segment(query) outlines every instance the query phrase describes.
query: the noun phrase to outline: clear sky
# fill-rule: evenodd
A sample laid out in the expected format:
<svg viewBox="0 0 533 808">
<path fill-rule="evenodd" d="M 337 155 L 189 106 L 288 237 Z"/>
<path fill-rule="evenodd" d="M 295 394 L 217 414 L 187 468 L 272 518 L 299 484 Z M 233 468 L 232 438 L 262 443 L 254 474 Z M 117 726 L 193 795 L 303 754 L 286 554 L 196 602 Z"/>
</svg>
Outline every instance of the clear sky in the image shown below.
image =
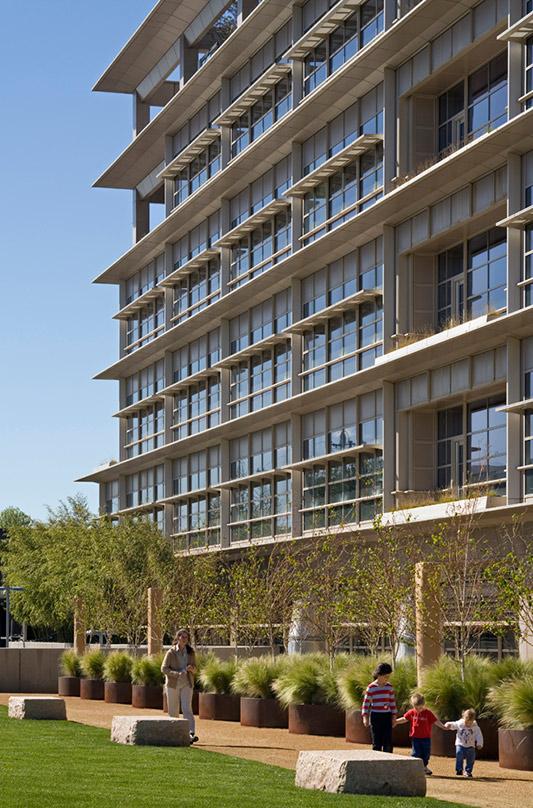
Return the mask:
<svg viewBox="0 0 533 808">
<path fill-rule="evenodd" d="M 118 453 L 118 421 L 110 417 L 117 407 L 118 382 L 91 380 L 94 374 L 118 358 L 118 323 L 110 319 L 118 305 L 118 289 L 114 286 L 90 284 L 92 279 L 131 245 L 131 193 L 125 190 L 91 189 L 92 182 L 127 144 L 132 130 L 132 103 L 130 95 L 91 93 L 92 85 L 153 6 L 156 0 L 2 0 L 0 30 L 0 160 L 3 189 L 0 195 L 0 269 L 2 300 L 0 329 L 0 509 L 14 504 L 36 518 L 46 516 L 46 507 L 78 491 L 86 494 L 93 509 L 97 507 L 97 485 L 73 483 L 75 479 Z"/>
</svg>

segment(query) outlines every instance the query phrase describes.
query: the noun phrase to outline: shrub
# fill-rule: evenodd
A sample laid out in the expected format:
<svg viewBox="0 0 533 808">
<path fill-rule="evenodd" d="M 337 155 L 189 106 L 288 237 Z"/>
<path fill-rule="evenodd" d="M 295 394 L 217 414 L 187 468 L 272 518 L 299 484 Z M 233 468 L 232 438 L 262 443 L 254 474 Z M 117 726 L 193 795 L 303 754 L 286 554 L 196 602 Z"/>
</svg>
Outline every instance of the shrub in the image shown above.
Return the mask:
<svg viewBox="0 0 533 808">
<path fill-rule="evenodd" d="M 62 653 L 60 661 L 60 669 L 63 676 L 81 677 L 81 670 L 80 657 L 74 649 L 67 649 Z"/>
<path fill-rule="evenodd" d="M 491 687 L 499 684 L 505 680 L 523 677 L 529 674 L 533 674 L 533 662 L 529 661 L 524 661 L 516 657 L 507 657 L 500 661 L 492 664 L 489 666 L 489 682 Z"/>
<path fill-rule="evenodd" d="M 91 679 L 102 679 L 104 670 L 105 656 L 101 650 L 88 650 L 81 658 L 81 667 L 84 677 Z"/>
<path fill-rule="evenodd" d="M 392 663 L 390 659 L 382 656 L 378 657 L 364 656 L 352 657 L 345 669 L 341 671 L 338 679 L 340 702 L 344 709 L 361 709 L 366 688 L 373 679 L 373 673 L 378 663 L 385 661 Z M 417 683 L 416 672 L 416 661 L 412 656 L 397 662 L 391 676 L 391 683 L 395 690 L 398 712 L 402 713 L 409 708 L 409 698 Z"/>
<path fill-rule="evenodd" d="M 140 658 L 133 661 L 132 670 L 132 681 L 134 685 L 157 686 L 162 686 L 164 677 L 161 671 L 162 657 L 159 655 L 153 658 L 146 656 Z"/>
<path fill-rule="evenodd" d="M 273 689 L 282 705 L 286 707 L 292 704 L 320 704 L 339 705 L 338 677 L 340 672 L 348 663 L 348 658 L 343 655 L 336 657 L 331 668 L 328 657 L 322 654 L 308 654 L 295 656 L 287 660 L 285 667 L 273 684 Z"/>
<path fill-rule="evenodd" d="M 281 673 L 286 663 L 286 657 L 282 656 L 274 658 L 266 656 L 251 658 L 241 663 L 237 668 L 232 684 L 232 688 L 234 692 L 245 697 L 269 699 L 275 698 L 275 693 L 273 689 L 273 682 Z"/>
<path fill-rule="evenodd" d="M 120 683 L 127 683 L 131 682 L 131 677 L 133 661 L 132 657 L 128 653 L 121 651 L 117 651 L 110 654 L 105 661 L 104 670 L 104 679 L 109 682 Z"/>
<path fill-rule="evenodd" d="M 533 674 L 529 673 L 522 678 L 508 679 L 490 690 L 489 699 L 491 705 L 498 718 L 500 724 L 505 728 L 522 730 L 533 727 Z"/>
<path fill-rule="evenodd" d="M 221 694 L 231 694 L 232 690 L 232 683 L 237 667 L 236 661 L 232 659 L 223 661 L 214 656 L 205 662 L 200 677 L 201 684 L 206 692 Z"/>
<path fill-rule="evenodd" d="M 196 655 L 196 663 L 195 684 L 194 686 L 196 690 L 201 691 L 204 689 L 201 679 L 201 674 L 207 663 L 216 656 L 211 651 L 207 652 L 198 652 L 197 650 Z"/>
<path fill-rule="evenodd" d="M 465 686 L 461 679 L 459 663 L 447 656 L 441 656 L 436 663 L 425 671 L 424 684 L 420 689 L 426 700 L 428 707 L 436 712 L 441 720 L 457 720 L 461 715 L 463 709 L 467 706 Z"/>
</svg>

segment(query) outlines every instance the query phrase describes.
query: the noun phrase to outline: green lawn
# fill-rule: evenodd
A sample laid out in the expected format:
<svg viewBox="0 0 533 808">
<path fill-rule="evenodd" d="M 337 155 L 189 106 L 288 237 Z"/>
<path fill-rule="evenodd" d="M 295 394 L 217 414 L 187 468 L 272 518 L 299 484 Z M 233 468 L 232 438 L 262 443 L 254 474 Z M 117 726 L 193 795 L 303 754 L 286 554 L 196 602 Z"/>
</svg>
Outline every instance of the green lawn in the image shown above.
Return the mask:
<svg viewBox="0 0 533 808">
<path fill-rule="evenodd" d="M 322 807 L 354 804 L 361 808 L 466 808 L 458 804 L 429 799 L 408 799 L 331 795 L 298 789 L 293 784 L 294 775 L 292 771 L 196 749 L 174 749 L 151 747 L 129 747 L 110 744 L 108 731 L 68 722 L 8 720 L 6 707 L 0 707 L 0 803 L 3 808 L 61 808 L 65 806 L 80 808 L 154 808 L 165 804 L 188 808 L 295 808 L 299 806 Z"/>
</svg>

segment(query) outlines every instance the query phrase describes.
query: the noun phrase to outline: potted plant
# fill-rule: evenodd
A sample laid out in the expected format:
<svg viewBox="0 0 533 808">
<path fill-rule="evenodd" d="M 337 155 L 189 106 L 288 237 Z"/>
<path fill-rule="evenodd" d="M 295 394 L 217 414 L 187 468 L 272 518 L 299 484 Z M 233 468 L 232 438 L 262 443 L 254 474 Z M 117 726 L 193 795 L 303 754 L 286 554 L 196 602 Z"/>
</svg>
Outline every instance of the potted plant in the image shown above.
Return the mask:
<svg viewBox="0 0 533 808">
<path fill-rule="evenodd" d="M 96 700 L 104 700 L 104 684 L 103 677 L 105 658 L 104 654 L 100 649 L 88 650 L 82 657 L 80 661 L 83 677 L 80 681 L 80 696 L 83 699 Z"/>
<path fill-rule="evenodd" d="M 272 686 L 282 706 L 288 709 L 288 727 L 290 733 L 343 737 L 345 730 L 345 720 L 344 711 L 340 709 L 337 679 L 341 669 L 347 664 L 347 657 L 338 656 L 333 663 L 323 654 L 308 654 L 291 658 Z"/>
<path fill-rule="evenodd" d="M 161 669 L 162 660 L 160 655 L 155 657 L 144 656 L 133 661 L 132 670 L 132 706 L 139 708 L 162 709 L 163 705 L 163 685 L 164 679 Z"/>
<path fill-rule="evenodd" d="M 500 767 L 525 771 L 533 771 L 533 671 L 528 673 L 521 678 L 508 679 L 491 689 L 489 696 L 489 700 L 498 716 L 500 724 L 499 734 L 499 763 Z"/>
<path fill-rule="evenodd" d="M 204 690 L 199 695 L 199 717 L 204 719 L 213 720 L 240 721 L 240 697 L 232 692 L 232 683 L 237 667 L 236 661 L 231 659 L 224 662 L 214 656 L 207 660 L 200 675 L 200 680 Z"/>
<path fill-rule="evenodd" d="M 488 698 L 490 688 L 509 675 L 520 675 L 521 665 L 520 661 L 512 662 L 493 663 L 486 658 L 471 655 L 466 658 L 464 680 L 462 679 L 459 662 L 444 655 L 432 666 L 426 670 L 421 691 L 425 697 L 429 708 L 433 710 L 443 722 L 460 718 L 464 709 L 473 708 L 476 712 L 477 720 L 484 737 L 484 745 L 477 755 L 483 759 L 498 760 L 498 727 L 493 707 Z M 432 754 L 439 756 L 455 757 L 455 734 L 434 727 L 432 737 Z"/>
<path fill-rule="evenodd" d="M 113 703 L 130 704 L 132 699 L 132 687 L 131 682 L 133 659 L 128 653 L 121 651 L 116 651 L 108 655 L 104 667 L 104 698 L 107 703 Z"/>
<path fill-rule="evenodd" d="M 280 704 L 273 689 L 273 684 L 284 668 L 286 663 L 286 657 L 280 657 L 274 658 L 265 656 L 251 658 L 240 664 L 236 671 L 232 684 L 233 691 L 240 695 L 240 719 L 241 725 L 246 726 L 276 728 L 288 728 L 288 710 Z"/>
<path fill-rule="evenodd" d="M 339 676 L 339 688 L 340 702 L 346 711 L 345 736 L 347 741 L 354 743 L 367 744 L 371 742 L 370 730 L 363 725 L 361 710 L 365 691 L 367 686 L 373 679 L 373 673 L 378 662 L 384 661 L 383 657 L 377 658 L 361 656 L 353 658 Z M 407 658 L 396 663 L 391 678 L 391 682 L 395 691 L 398 714 L 402 715 L 409 707 L 409 698 L 416 685 L 416 663 L 414 658 Z M 409 725 L 405 724 L 393 728 L 393 742 L 395 746 L 404 747 L 410 746 L 409 731 Z"/>
<path fill-rule="evenodd" d="M 58 678 L 58 694 L 62 696 L 80 696 L 80 682 L 81 672 L 80 657 L 74 649 L 67 649 L 62 654 L 60 660 L 60 675 Z"/>
</svg>

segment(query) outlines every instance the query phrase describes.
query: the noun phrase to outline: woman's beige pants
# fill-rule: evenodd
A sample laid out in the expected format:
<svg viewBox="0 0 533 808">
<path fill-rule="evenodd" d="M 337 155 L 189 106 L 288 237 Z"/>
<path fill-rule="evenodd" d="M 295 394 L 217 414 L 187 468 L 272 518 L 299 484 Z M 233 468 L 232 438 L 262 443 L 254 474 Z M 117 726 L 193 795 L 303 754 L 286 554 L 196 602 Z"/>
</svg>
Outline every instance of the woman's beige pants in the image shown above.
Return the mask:
<svg viewBox="0 0 533 808">
<path fill-rule="evenodd" d="M 189 724 L 189 729 L 192 734 L 195 734 L 195 720 L 192 709 L 192 700 L 193 690 L 188 681 L 182 683 L 178 680 L 177 687 L 173 688 L 167 686 L 166 690 L 167 694 L 168 712 L 168 716 L 178 718 L 180 715 L 180 706 L 184 718 L 188 720 Z"/>
</svg>

